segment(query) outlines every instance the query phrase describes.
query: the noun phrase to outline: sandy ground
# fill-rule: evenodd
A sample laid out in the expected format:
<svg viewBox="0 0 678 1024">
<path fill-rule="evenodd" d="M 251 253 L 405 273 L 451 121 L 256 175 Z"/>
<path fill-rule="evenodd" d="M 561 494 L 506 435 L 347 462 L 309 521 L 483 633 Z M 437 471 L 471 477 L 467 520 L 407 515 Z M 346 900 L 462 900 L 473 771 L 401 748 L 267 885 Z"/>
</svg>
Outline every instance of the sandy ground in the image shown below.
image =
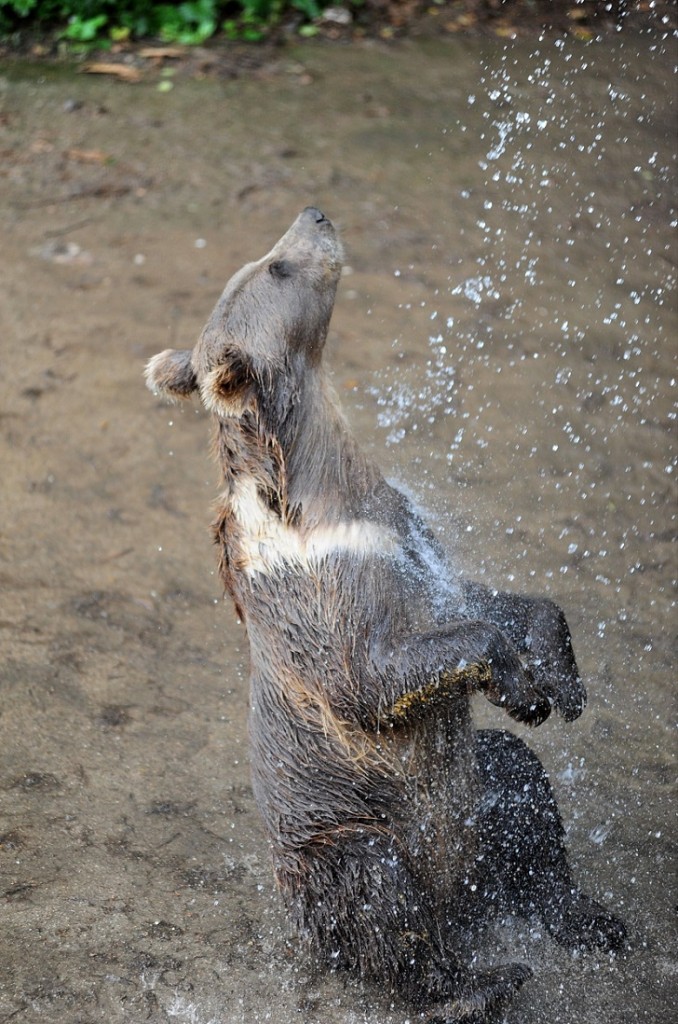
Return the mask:
<svg viewBox="0 0 678 1024">
<path fill-rule="evenodd" d="M 635 950 L 622 958 L 570 958 L 521 922 L 507 922 L 495 942 L 532 962 L 538 974 L 507 1014 L 513 1024 L 664 1022 L 675 980 L 668 811 L 672 780 L 671 569 L 668 384 L 675 324 L 667 189 L 675 113 L 668 104 L 671 44 L 651 38 L 584 49 L 490 42 L 289 52 L 252 78 L 237 83 L 183 81 L 164 93 L 157 78 L 136 85 L 8 64 L 0 77 L 1 403 L 0 1015 L 0 1022 L 237 1024 L 261 1021 L 312 1024 L 404 1024 L 415 1019 L 385 994 L 312 973 L 287 936 L 248 779 L 246 638 L 221 597 L 207 527 L 218 478 L 208 455 L 208 423 L 196 408 L 163 408 L 143 389 L 143 362 L 162 347 L 191 345 L 227 277 L 247 259 L 261 255 L 309 200 L 322 204 L 343 229 L 350 257 L 329 344 L 337 382 L 355 426 L 388 468 L 432 506 L 441 535 L 462 541 L 466 566 L 503 584 L 545 590 L 566 604 L 592 690 L 589 712 L 575 727 L 549 723 L 533 737 L 559 791 L 579 878 L 628 918 Z M 506 129 L 521 103 L 566 138 L 574 109 L 581 110 L 581 131 L 563 152 L 555 140 L 535 156 L 534 190 L 526 200 L 507 184 L 520 165 Z M 603 111 L 608 156 L 597 164 L 595 111 Z M 497 285 L 509 254 L 521 280 Z"/>
</svg>

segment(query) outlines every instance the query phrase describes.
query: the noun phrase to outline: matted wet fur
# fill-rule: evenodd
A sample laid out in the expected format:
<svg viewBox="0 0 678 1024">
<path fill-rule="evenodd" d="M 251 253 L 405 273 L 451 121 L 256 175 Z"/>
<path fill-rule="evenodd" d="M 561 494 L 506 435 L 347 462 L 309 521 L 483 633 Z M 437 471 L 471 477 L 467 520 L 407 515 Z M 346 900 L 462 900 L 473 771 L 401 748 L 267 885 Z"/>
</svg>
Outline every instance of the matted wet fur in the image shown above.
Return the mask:
<svg viewBox="0 0 678 1024">
<path fill-rule="evenodd" d="M 433 538 L 405 496 L 393 488 L 360 449 L 340 412 L 321 360 L 344 254 L 332 224 L 319 210 L 309 206 L 268 254 L 231 278 L 193 351 L 162 351 L 146 367 L 149 388 L 174 399 L 198 392 L 216 423 L 216 454 L 224 477 L 214 527 L 223 582 L 247 628 L 251 659 L 251 759 L 255 795 L 272 843 L 276 876 L 291 919 L 318 958 L 399 994 L 431 1022 L 482 1021 L 532 974 L 522 963 L 477 970 L 465 959 L 465 931 L 472 920 L 504 909 L 540 917 L 556 940 L 565 945 L 614 949 L 624 943 L 623 923 L 576 888 L 568 869 L 559 814 L 546 775 L 534 754 L 516 736 L 500 731 L 474 732 L 468 697 L 476 689 L 518 721 L 538 726 L 554 708 L 568 721 L 578 717 L 586 700 L 564 615 L 551 601 L 498 592 L 453 576 Z"/>
</svg>

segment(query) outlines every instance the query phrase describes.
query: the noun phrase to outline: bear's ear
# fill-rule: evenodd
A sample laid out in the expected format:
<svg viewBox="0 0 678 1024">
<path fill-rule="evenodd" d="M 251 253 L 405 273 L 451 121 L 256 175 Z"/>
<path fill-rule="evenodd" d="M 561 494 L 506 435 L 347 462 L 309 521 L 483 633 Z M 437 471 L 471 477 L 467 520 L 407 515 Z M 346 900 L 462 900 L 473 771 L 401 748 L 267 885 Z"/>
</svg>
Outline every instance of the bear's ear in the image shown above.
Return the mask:
<svg viewBox="0 0 678 1024">
<path fill-rule="evenodd" d="M 175 400 L 188 398 L 197 388 L 197 380 L 191 364 L 192 350 L 176 350 L 168 349 L 152 357 L 146 366 L 145 375 L 147 385 L 154 394 Z"/>
<path fill-rule="evenodd" d="M 257 379 L 251 364 L 238 352 L 221 353 L 221 363 L 206 374 L 200 385 L 201 396 L 206 409 L 224 417 L 240 417 L 247 411 L 256 409 L 257 387 Z"/>
</svg>

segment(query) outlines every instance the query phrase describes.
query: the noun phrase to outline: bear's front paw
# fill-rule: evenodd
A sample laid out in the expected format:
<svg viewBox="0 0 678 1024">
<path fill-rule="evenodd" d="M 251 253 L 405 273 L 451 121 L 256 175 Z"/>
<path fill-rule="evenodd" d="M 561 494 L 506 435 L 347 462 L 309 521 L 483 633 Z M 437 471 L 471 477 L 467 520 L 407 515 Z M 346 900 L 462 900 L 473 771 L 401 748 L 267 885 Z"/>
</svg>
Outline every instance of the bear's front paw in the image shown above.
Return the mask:
<svg viewBox="0 0 678 1024">
<path fill-rule="evenodd" d="M 570 633 L 564 614 L 559 607 L 547 599 L 535 603 L 536 610 L 533 617 L 530 634 L 526 640 L 526 655 L 529 668 L 537 684 L 549 697 L 556 711 L 567 721 L 572 721 L 580 715 L 586 703 L 586 691 L 575 660 Z"/>
<path fill-rule="evenodd" d="M 553 707 L 545 688 L 536 681 L 531 673 L 523 666 L 517 653 L 500 631 L 496 630 L 488 644 L 487 661 L 490 671 L 479 687 L 490 702 L 504 709 L 515 720 L 528 725 L 538 725 L 547 719 Z"/>
<path fill-rule="evenodd" d="M 527 660 L 530 670 L 537 683 L 548 695 L 556 711 L 568 722 L 576 719 L 582 712 L 586 703 L 586 691 L 581 677 L 575 663 L 554 663 L 549 657 L 534 657 Z"/>
</svg>

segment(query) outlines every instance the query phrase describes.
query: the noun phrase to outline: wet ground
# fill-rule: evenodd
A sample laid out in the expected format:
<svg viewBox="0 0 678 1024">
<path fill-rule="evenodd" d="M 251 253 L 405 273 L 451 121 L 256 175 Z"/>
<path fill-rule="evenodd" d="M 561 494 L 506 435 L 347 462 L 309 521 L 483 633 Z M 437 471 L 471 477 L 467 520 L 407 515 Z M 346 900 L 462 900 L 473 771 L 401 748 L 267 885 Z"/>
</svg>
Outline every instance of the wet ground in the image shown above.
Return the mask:
<svg viewBox="0 0 678 1024">
<path fill-rule="evenodd" d="M 208 456 L 208 423 L 198 409 L 160 407 L 142 385 L 143 362 L 162 347 L 192 344 L 225 280 L 244 260 L 261 255 L 308 201 L 319 204 L 342 228 L 349 257 L 329 341 L 329 357 L 351 421 L 389 473 L 419 496 L 460 568 L 499 585 L 548 593 L 566 608 L 591 696 L 584 717 L 569 726 L 552 720 L 530 735 L 558 790 L 577 878 L 628 921 L 633 949 L 624 957 L 571 957 L 522 921 L 506 921 L 488 940 L 487 959 L 525 958 L 537 972 L 506 1014 L 510 1024 L 661 1024 L 676 996 L 674 859 L 669 812 L 674 782 L 672 605 L 675 422 L 670 393 L 678 332 L 675 297 L 674 40 L 627 33 L 591 42 L 547 38 L 516 43 L 478 40 L 289 50 L 249 79 L 233 82 L 183 80 L 161 92 L 158 78 L 137 84 L 6 64 L 0 79 L 0 225 L 2 400 L 0 859 L 0 1022 L 239 1024 L 404 1024 L 417 1018 L 382 994 L 313 973 L 288 941 L 248 780 L 246 642 L 221 594 L 207 527 L 218 475 Z M 478 721 L 505 724 L 479 701 Z"/>
</svg>

